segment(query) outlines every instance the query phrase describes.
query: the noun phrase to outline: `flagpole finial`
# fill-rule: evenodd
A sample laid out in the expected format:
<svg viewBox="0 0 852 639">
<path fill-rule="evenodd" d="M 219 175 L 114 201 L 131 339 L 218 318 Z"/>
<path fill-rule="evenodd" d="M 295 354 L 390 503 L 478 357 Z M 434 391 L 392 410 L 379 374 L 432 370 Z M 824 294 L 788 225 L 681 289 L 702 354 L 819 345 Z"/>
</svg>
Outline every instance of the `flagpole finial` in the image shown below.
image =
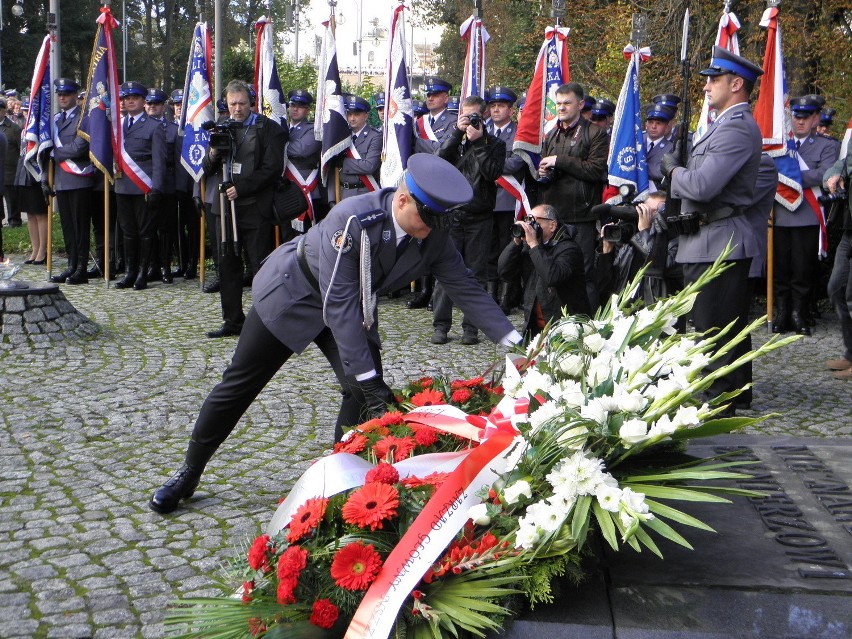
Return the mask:
<svg viewBox="0 0 852 639">
<path fill-rule="evenodd" d="M 566 0 L 552 0 L 552 5 L 550 14 L 556 21 L 556 26 L 560 26 L 560 21 L 565 17 L 566 11 Z"/>
<path fill-rule="evenodd" d="M 768 0 L 767 4 L 768 8 L 776 8 L 781 5 L 781 0 Z"/>
<path fill-rule="evenodd" d="M 477 18 L 481 17 L 482 7 L 482 0 L 473 0 L 474 6 L 474 10 L 473 15 Z"/>
</svg>

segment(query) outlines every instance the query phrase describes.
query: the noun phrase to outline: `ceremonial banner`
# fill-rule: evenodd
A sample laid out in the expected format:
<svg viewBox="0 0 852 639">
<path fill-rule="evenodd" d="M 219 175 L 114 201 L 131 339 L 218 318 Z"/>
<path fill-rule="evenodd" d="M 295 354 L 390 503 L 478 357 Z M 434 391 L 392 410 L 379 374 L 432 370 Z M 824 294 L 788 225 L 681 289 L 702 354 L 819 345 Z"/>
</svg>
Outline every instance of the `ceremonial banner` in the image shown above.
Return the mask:
<svg viewBox="0 0 852 639">
<path fill-rule="evenodd" d="M 739 48 L 737 32 L 741 26 L 739 21 L 735 14 L 729 11 L 727 5 L 720 19 L 715 44 L 739 55 Z M 705 95 L 696 130 L 693 135 L 693 144 L 697 143 L 700 138 L 706 133 L 708 127 L 711 122 L 708 97 Z"/>
<path fill-rule="evenodd" d="M 642 57 L 649 54 L 642 52 L 638 55 L 631 49 L 627 53 L 629 62 L 624 82 L 617 102 L 608 160 L 608 183 L 613 186 L 629 185 L 633 187 L 636 198 L 644 198 L 649 192 L 649 180 L 646 159 L 646 153 L 642 128 L 641 104 L 639 86 L 639 67 Z"/>
<path fill-rule="evenodd" d="M 845 158 L 847 154 L 850 142 L 850 139 L 852 139 L 852 118 L 851 116 L 849 122 L 841 144 L 841 148 L 839 158 Z"/>
<path fill-rule="evenodd" d="M 388 72 L 386 77 L 383 137 L 383 160 L 380 172 L 381 187 L 394 187 L 398 185 L 407 166 L 408 159 L 413 151 L 413 135 L 414 119 L 408 74 L 406 65 L 405 42 L 404 5 L 399 5 L 393 12 L 390 31 L 388 66 Z"/>
<path fill-rule="evenodd" d="M 318 67 L 318 80 L 315 123 L 315 138 L 322 142 L 321 150 L 320 169 L 322 184 L 326 185 L 328 177 L 328 163 L 341 152 L 351 145 L 350 128 L 348 124 L 341 94 L 342 88 L 339 73 L 336 51 L 334 16 L 332 15 L 328 21 L 324 23 L 325 29 Z"/>
<path fill-rule="evenodd" d="M 114 181 L 115 159 L 120 156 L 120 149 L 122 142 L 119 99 L 119 86 L 115 50 L 112 37 L 112 30 L 119 27 L 108 7 L 103 7 L 97 20 L 98 26 L 94 42 L 87 83 L 86 98 L 79 134 L 89 142 L 89 154 L 93 164 L 109 178 L 110 182 Z"/>
<path fill-rule="evenodd" d="M 183 134 L 181 153 L 181 163 L 197 183 L 203 175 L 202 164 L 209 145 L 209 131 L 203 128 L 203 124 L 213 121 L 215 117 L 210 78 L 211 64 L 211 41 L 206 21 L 196 24 L 191 45 L 184 88 L 184 99 L 179 126 Z"/>
<path fill-rule="evenodd" d="M 564 27 L 547 27 L 545 34 L 545 40 L 539 52 L 533 77 L 528 90 L 524 108 L 520 115 L 513 148 L 525 161 L 532 173 L 536 175 L 544 136 L 556 124 L 555 91 L 559 86 L 570 81 L 569 60 L 567 41 L 569 29 Z"/>
<path fill-rule="evenodd" d="M 776 201 L 789 210 L 795 210 L 802 202 L 801 174 L 795 150 L 791 140 L 792 130 L 786 83 L 781 35 L 777 19 L 778 11 L 777 7 L 770 7 L 764 12 L 760 25 L 767 29 L 767 40 L 763 63 L 764 74 L 761 81 L 761 89 L 754 107 L 754 117 L 761 131 L 763 142 L 763 151 L 774 158 L 779 174 Z"/>
<path fill-rule="evenodd" d="M 271 22 L 263 15 L 256 23 L 257 37 L 255 53 L 255 64 L 254 81 L 257 93 L 256 111 L 268 117 L 282 126 L 287 127 L 287 100 L 281 85 L 273 52 L 274 33 Z"/>
<path fill-rule="evenodd" d="M 48 34 L 44 39 L 35 64 L 31 85 L 32 91 L 29 110 L 24 127 L 26 148 L 25 153 L 24 166 L 36 181 L 41 181 L 44 172 L 38 158 L 42 152 L 53 147 L 53 127 L 51 77 L 50 62 L 51 38 Z"/>
<path fill-rule="evenodd" d="M 462 39 L 467 41 L 464 69 L 460 93 L 461 101 L 472 95 L 477 95 L 484 98 L 486 85 L 485 78 L 485 46 L 490 37 L 483 25 L 481 19 L 475 16 L 471 16 L 460 26 L 460 34 Z"/>
</svg>

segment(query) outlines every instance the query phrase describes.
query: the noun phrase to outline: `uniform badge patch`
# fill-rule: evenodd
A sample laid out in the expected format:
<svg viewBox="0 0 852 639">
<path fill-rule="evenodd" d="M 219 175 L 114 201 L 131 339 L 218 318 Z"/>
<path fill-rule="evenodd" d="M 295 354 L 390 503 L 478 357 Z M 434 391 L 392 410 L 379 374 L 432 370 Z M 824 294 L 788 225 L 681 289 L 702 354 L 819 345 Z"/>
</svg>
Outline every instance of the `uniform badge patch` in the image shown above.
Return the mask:
<svg viewBox="0 0 852 639">
<path fill-rule="evenodd" d="M 382 233 L 382 243 L 386 243 L 390 242 L 391 238 L 391 231 L 389 230 L 384 230 Z"/>
<path fill-rule="evenodd" d="M 351 250 L 353 245 L 353 239 L 350 233 L 344 233 L 343 229 L 339 229 L 331 236 L 331 246 L 337 251 L 345 254 Z"/>
</svg>

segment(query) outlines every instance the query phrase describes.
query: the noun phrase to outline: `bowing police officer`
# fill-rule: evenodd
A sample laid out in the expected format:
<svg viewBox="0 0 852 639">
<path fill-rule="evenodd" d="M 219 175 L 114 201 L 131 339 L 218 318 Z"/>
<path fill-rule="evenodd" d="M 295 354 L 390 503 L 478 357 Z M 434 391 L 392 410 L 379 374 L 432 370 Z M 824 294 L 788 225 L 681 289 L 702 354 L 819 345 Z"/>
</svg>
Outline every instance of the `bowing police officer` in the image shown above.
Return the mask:
<svg viewBox="0 0 852 639">
<path fill-rule="evenodd" d="M 166 131 L 161 121 L 148 117 L 144 109 L 148 89 L 140 83 L 131 81 L 121 85 L 119 93 L 122 111 L 127 113 L 122 119 L 123 144 L 122 153 L 122 171 L 117 172 L 115 186 L 118 220 L 123 232 L 126 273 L 123 279 L 115 283 L 116 288 L 132 288 L 137 291 L 147 288 L 147 275 L 156 234 L 156 222 L 166 182 L 167 160 Z"/>
<path fill-rule="evenodd" d="M 340 173 L 341 200 L 366 193 L 374 188 L 370 180 L 377 180 L 381 166 L 382 134 L 367 124 L 371 107 L 368 101 L 358 95 L 347 95 L 344 102 L 347 120 L 351 129 L 352 143 L 350 150 L 344 153 Z"/>
<path fill-rule="evenodd" d="M 749 108 L 749 96 L 762 69 L 748 60 L 714 45 L 709 68 L 699 73 L 706 78 L 705 90 L 710 106 L 718 115 L 705 134 L 692 149 L 686 167 L 682 167 L 677 153 L 665 154 L 661 164 L 661 173 L 669 179 L 672 197 L 682 200 L 682 215 L 698 218 L 697 228 L 683 229 L 695 232 L 680 234 L 676 261 L 682 265 L 685 283 L 695 282 L 730 244 L 733 250 L 727 259 L 731 267 L 706 285 L 698 295 L 693 308 L 693 319 L 696 330 L 700 332 L 733 324 L 731 331 L 716 344 L 719 350 L 747 325 L 751 295 L 748 280 L 751 259 L 759 255 L 759 247 L 745 213 L 754 202 L 754 191 L 761 160 L 762 136 Z M 751 382 L 751 371 L 746 366 L 715 381 L 710 390 L 711 396 L 741 388 Z M 708 368 L 714 370 L 728 365 L 750 349 L 750 342 L 745 340 L 714 361 Z"/>
<path fill-rule="evenodd" d="M 467 180 L 452 165 L 434 155 L 413 154 L 399 187 L 348 199 L 337 205 L 322 222 L 275 250 L 253 280 L 253 303 L 233 357 L 220 382 L 206 399 L 193 429 L 183 465 L 152 497 L 149 507 L 160 513 L 171 512 L 195 491 L 205 466 L 261 390 L 292 355 L 315 343 L 327 359 L 343 389 L 343 398 L 334 437 L 340 439 L 343 427 L 356 425 L 370 416 L 380 414 L 395 397 L 382 376 L 376 303 L 377 295 L 396 290 L 430 269 L 465 312 L 496 342 L 505 344 L 516 343 L 521 337 L 487 293 L 477 285 L 447 234 L 452 209 L 469 201 L 473 194 Z"/>
<path fill-rule="evenodd" d="M 446 137 L 451 136 L 454 130 L 457 118 L 448 112 L 449 93 L 452 87 L 450 83 L 440 78 L 432 76 L 426 79 L 426 106 L 429 112 L 418 121 L 415 133 L 416 138 L 414 152 L 432 153 L 438 149 Z"/>
<path fill-rule="evenodd" d="M 55 126 L 53 157 L 55 164 L 54 188 L 68 256 L 68 265 L 65 271 L 51 278 L 54 283 L 82 284 L 88 282 L 87 267 L 90 247 L 92 200 L 92 190 L 94 183 L 94 168 L 89 157 L 89 143 L 76 132 L 82 115 L 76 99 L 80 87 L 72 78 L 60 78 L 54 81 L 57 100 L 60 111 L 54 116 Z"/>
<path fill-rule="evenodd" d="M 671 142 L 665 135 L 672 116 L 672 111 L 656 103 L 648 106 L 646 110 L 645 127 L 645 133 L 646 159 L 649 179 L 659 188 L 663 178 L 660 167 L 663 156 L 671 150 Z"/>
</svg>

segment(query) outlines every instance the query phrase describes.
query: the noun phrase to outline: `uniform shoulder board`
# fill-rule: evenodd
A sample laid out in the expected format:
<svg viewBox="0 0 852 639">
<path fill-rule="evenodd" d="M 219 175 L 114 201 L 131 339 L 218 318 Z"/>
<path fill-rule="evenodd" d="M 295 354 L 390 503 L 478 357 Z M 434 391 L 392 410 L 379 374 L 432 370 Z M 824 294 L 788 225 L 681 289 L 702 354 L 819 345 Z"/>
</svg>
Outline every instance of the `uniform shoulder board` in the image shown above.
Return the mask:
<svg viewBox="0 0 852 639">
<path fill-rule="evenodd" d="M 731 120 L 738 119 L 743 119 L 744 117 L 744 113 L 742 112 L 737 112 L 731 115 Z"/>
<path fill-rule="evenodd" d="M 817 136 L 823 138 L 837 142 L 838 141 L 840 141 L 835 137 L 827 134 L 821 133 L 817 133 Z"/>
<path fill-rule="evenodd" d="M 382 209 L 379 208 L 368 211 L 354 214 L 354 216 L 362 228 L 367 228 L 375 224 L 382 222 L 386 216 L 386 212 Z"/>
</svg>

